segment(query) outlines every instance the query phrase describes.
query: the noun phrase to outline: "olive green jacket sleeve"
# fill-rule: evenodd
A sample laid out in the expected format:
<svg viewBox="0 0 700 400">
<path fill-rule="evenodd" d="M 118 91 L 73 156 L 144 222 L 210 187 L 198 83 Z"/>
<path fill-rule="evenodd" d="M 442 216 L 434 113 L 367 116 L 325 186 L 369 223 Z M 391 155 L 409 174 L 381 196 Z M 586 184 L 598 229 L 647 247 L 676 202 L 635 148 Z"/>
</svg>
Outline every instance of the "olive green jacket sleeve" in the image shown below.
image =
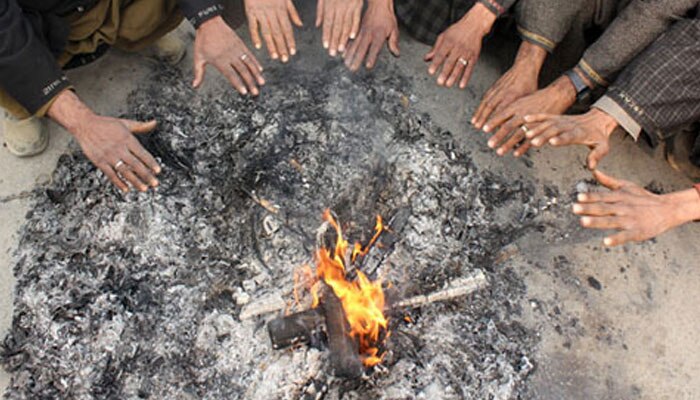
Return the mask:
<svg viewBox="0 0 700 400">
<path fill-rule="evenodd" d="M 520 0 L 516 7 L 516 19 L 518 26 L 518 31 L 522 39 L 539 46 L 551 53 L 564 38 L 582 9 L 593 4 L 593 0 Z"/>
<path fill-rule="evenodd" d="M 586 50 L 577 67 L 592 82 L 600 86 L 608 86 L 609 82 L 638 54 L 655 40 L 678 19 L 700 5 L 700 0 L 634 0 L 622 11 L 597 41 Z"/>
</svg>

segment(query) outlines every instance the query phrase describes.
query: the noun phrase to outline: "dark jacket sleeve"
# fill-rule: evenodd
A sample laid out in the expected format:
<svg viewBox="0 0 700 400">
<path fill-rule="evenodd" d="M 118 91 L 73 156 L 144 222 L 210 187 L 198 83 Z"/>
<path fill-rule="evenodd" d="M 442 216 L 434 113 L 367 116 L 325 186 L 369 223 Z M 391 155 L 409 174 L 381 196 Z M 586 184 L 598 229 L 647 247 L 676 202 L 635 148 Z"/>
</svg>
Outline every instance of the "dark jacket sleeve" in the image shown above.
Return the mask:
<svg viewBox="0 0 700 400">
<path fill-rule="evenodd" d="M 220 1 L 216 0 L 179 0 L 179 4 L 182 11 L 185 16 L 196 29 L 204 22 L 222 14 L 223 8 Z"/>
<path fill-rule="evenodd" d="M 610 80 L 629 63 L 636 56 L 664 32 L 672 23 L 685 15 L 694 8 L 698 6 L 699 0 L 634 0 L 627 6 L 606 30 L 600 38 L 586 50 L 577 67 L 582 72 L 593 82 L 602 86 L 607 86 Z"/>
<path fill-rule="evenodd" d="M 516 0 L 477 0 L 498 16 L 500 16 L 508 11 L 512 7 Z"/>
<path fill-rule="evenodd" d="M 70 86 L 67 79 L 58 65 L 53 55 L 37 36 L 32 27 L 15 0 L 0 0 L 0 86 L 30 113 L 34 114 L 60 92 Z"/>
<path fill-rule="evenodd" d="M 516 19 L 518 26 L 518 31 L 522 39 L 539 46 L 551 53 L 564 38 L 579 14 L 583 8 L 592 4 L 590 0 L 520 0 L 516 8 Z"/>
</svg>

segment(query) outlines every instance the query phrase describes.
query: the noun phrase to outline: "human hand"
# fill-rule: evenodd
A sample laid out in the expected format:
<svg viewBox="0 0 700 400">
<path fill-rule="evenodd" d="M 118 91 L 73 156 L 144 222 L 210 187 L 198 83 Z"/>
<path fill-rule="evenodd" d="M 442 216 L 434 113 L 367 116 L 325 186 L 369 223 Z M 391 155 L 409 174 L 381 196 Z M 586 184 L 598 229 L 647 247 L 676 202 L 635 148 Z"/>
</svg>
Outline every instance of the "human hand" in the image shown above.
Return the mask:
<svg viewBox="0 0 700 400">
<path fill-rule="evenodd" d="M 201 24 L 196 33 L 194 45 L 194 76 L 193 87 L 199 87 L 204 78 L 206 64 L 211 64 L 220 71 L 237 91 L 244 95 L 250 93 L 255 96 L 259 94 L 258 84 L 262 86 L 265 82 L 262 76 L 263 68 L 234 31 L 225 23 L 221 17 L 217 16 Z"/>
<path fill-rule="evenodd" d="M 428 69 L 429 75 L 434 75 L 441 69 L 436 83 L 440 86 L 451 87 L 459 81 L 459 88 L 464 89 L 467 85 L 480 54 L 483 38 L 490 30 L 497 16 L 480 3 L 476 3 L 461 19 L 439 35 L 433 48 L 425 55 L 424 60 L 431 63 Z"/>
<path fill-rule="evenodd" d="M 323 47 L 329 50 L 329 54 L 333 57 L 338 53 L 344 53 L 349 40 L 357 37 L 360 27 L 361 16 L 363 5 L 363 0 L 318 0 L 317 7 L 316 27 L 322 27 L 322 35 Z"/>
<path fill-rule="evenodd" d="M 525 130 L 529 129 L 524 120 L 524 116 L 537 113 L 554 114 L 562 114 L 576 101 L 576 93 L 572 83 L 567 77 L 562 77 L 549 86 L 530 95 L 517 100 L 492 116 L 483 127 L 483 131 L 487 133 L 495 132 L 488 141 L 488 147 L 497 149 L 498 156 L 504 155 L 511 150 L 525 138 Z M 530 143 L 526 141 L 513 153 L 516 157 L 524 154 L 530 148 Z"/>
<path fill-rule="evenodd" d="M 77 140 L 87 158 L 109 178 L 112 183 L 125 193 L 129 191 L 129 184 L 135 189 L 144 192 L 150 187 L 156 187 L 159 183 L 155 176 L 160 173 L 161 168 L 151 154 L 144 149 L 134 135 L 151 132 L 156 126 L 156 121 L 142 122 L 96 115 L 78 99 L 77 95 L 69 90 L 60 93 L 47 112 L 47 115 L 65 127 Z"/>
<path fill-rule="evenodd" d="M 547 54 L 545 49 L 524 40 L 520 47 L 513 66 L 499 79 L 492 85 L 484 95 L 480 104 L 475 112 L 471 122 L 477 129 L 481 129 L 489 117 L 495 112 L 497 113 L 520 98 L 532 94 L 537 91 L 539 74 Z"/>
<path fill-rule="evenodd" d="M 608 154 L 610 148 L 609 143 L 609 138 L 618 125 L 617 121 L 606 113 L 596 108 L 592 108 L 589 112 L 581 115 L 568 116 L 564 115 L 553 115 L 541 114 L 524 116 L 524 121 L 533 128 L 528 130 L 525 136 L 531 145 L 538 148 L 548 143 L 556 147 L 578 144 L 588 146 L 591 150 L 587 158 L 587 167 L 592 170 L 596 168 L 600 160 Z"/>
<path fill-rule="evenodd" d="M 579 193 L 578 202 L 573 205 L 573 212 L 581 216 L 580 221 L 581 225 L 587 228 L 620 231 L 615 234 L 608 236 L 604 239 L 605 246 L 611 247 L 634 241 L 644 241 L 657 236 L 675 227 L 700 218 L 700 197 L 695 189 L 688 190 L 662 195 L 654 194 L 631 182 L 616 179 L 598 171 L 592 172 L 596 180 L 612 191 L 610 192 Z"/>
<path fill-rule="evenodd" d="M 394 11 L 392 0 L 370 0 L 367 9 L 361 22 L 360 31 L 357 38 L 349 46 L 343 56 L 345 60 L 345 65 L 352 71 L 357 71 L 364 60 L 366 59 L 365 65 L 367 69 L 373 68 L 376 62 L 377 57 L 385 42 L 388 42 L 388 48 L 394 55 L 398 57 L 400 53 L 398 41 L 399 35 L 398 25 Z"/>
<path fill-rule="evenodd" d="M 292 0 L 245 0 L 245 9 L 248 21 L 249 29 L 254 46 L 258 49 L 262 48 L 261 32 L 265 41 L 270 57 L 275 60 L 279 58 L 286 63 L 290 56 L 296 55 L 296 47 L 292 23 L 298 27 L 304 26 L 294 5 Z"/>
</svg>

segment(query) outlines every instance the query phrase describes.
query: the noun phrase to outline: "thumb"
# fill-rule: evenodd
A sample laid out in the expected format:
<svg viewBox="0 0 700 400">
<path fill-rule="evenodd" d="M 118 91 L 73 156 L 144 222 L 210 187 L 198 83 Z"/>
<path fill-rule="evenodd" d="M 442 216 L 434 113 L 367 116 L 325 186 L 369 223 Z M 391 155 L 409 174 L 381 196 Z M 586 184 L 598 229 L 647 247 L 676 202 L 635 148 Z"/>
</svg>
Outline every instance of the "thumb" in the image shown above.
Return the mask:
<svg viewBox="0 0 700 400">
<path fill-rule="evenodd" d="M 388 45 L 389 49 L 394 56 L 398 57 L 400 56 L 399 41 L 399 33 L 398 29 L 394 29 L 396 30 L 393 30 L 389 37 Z"/>
<path fill-rule="evenodd" d="M 594 170 L 593 173 L 594 178 L 601 184 L 609 189 L 613 190 L 617 190 L 621 188 L 626 182 L 612 177 L 606 174 L 599 170 Z"/>
<path fill-rule="evenodd" d="M 201 84 L 204 78 L 206 62 L 199 57 L 195 53 L 194 62 L 194 79 L 192 85 L 194 88 L 198 88 Z"/>
<path fill-rule="evenodd" d="M 145 122 L 138 121 L 126 119 L 120 119 L 120 122 L 125 125 L 126 128 L 131 132 L 135 134 L 141 134 L 148 133 L 154 130 L 157 125 L 157 121 L 153 120 Z"/>
<path fill-rule="evenodd" d="M 601 144 L 594 147 L 589 153 L 587 160 L 588 168 L 591 170 L 595 170 L 600 160 L 608 154 L 609 150 L 609 146 L 606 144 Z"/>
</svg>

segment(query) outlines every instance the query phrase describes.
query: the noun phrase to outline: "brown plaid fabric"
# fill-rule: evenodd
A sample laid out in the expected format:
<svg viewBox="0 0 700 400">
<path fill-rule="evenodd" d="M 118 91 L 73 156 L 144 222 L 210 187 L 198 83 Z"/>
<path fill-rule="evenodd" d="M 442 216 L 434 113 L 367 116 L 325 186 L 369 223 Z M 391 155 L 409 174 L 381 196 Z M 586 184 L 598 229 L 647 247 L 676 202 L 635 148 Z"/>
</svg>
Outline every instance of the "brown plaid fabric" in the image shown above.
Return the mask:
<svg viewBox="0 0 700 400">
<path fill-rule="evenodd" d="M 654 143 L 664 140 L 675 130 L 700 120 L 700 19 L 681 19 L 677 22 L 625 68 L 606 94 L 629 114 L 643 129 Z"/>
<path fill-rule="evenodd" d="M 506 12 L 516 0 L 395 0 L 395 11 L 398 19 L 402 26 L 413 38 L 426 44 L 432 45 L 440 34 L 451 25 L 464 16 L 469 9 L 478 1 L 499 16 Z"/>
</svg>

